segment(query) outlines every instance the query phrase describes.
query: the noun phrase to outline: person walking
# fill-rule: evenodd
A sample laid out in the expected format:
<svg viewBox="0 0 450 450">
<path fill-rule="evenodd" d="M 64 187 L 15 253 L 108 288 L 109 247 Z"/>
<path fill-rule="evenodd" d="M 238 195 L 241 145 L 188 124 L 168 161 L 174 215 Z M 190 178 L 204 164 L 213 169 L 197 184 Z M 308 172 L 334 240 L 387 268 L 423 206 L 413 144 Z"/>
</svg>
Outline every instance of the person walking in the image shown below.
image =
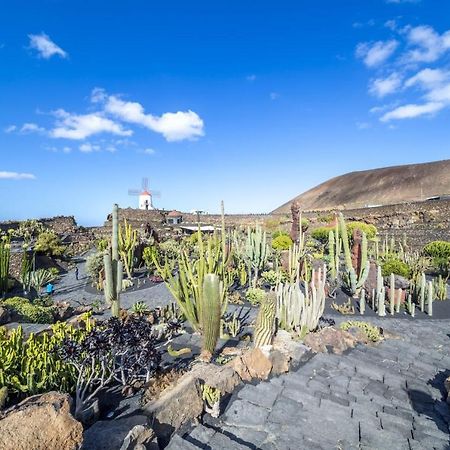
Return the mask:
<svg viewBox="0 0 450 450">
<path fill-rule="evenodd" d="M 54 289 L 54 285 L 50 283 L 48 283 L 46 287 L 46 289 L 47 295 L 51 297 L 53 295 Z"/>
<path fill-rule="evenodd" d="M 78 282 L 79 279 L 79 271 L 78 266 L 75 266 L 75 277 Z"/>
</svg>

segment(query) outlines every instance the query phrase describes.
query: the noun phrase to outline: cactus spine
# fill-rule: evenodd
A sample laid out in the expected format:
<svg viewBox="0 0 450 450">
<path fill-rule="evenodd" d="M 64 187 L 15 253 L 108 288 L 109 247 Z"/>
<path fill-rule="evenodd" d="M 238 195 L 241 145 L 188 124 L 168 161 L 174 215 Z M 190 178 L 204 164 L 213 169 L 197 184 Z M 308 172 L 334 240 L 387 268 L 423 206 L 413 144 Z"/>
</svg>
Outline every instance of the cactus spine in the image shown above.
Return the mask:
<svg viewBox="0 0 450 450">
<path fill-rule="evenodd" d="M 210 273 L 205 275 L 203 282 L 203 292 L 201 298 L 202 305 L 201 310 L 201 327 L 203 340 L 202 351 L 203 354 L 209 357 L 213 354 L 220 334 L 221 324 L 221 293 L 222 289 L 219 276 L 215 274 Z"/>
<path fill-rule="evenodd" d="M 255 324 L 254 335 L 254 347 L 261 347 L 267 345 L 271 345 L 275 329 L 276 303 L 275 295 L 273 293 L 269 293 L 260 306 Z"/>
<path fill-rule="evenodd" d="M 123 269 L 123 265 L 119 258 L 119 254 L 118 243 L 119 239 L 118 212 L 118 205 L 114 203 L 112 215 L 112 231 L 111 248 L 104 256 L 104 269 L 105 275 L 104 288 L 104 292 L 106 303 L 111 306 L 111 312 L 113 316 L 118 317 L 120 308 L 120 294 L 122 287 Z"/>
</svg>

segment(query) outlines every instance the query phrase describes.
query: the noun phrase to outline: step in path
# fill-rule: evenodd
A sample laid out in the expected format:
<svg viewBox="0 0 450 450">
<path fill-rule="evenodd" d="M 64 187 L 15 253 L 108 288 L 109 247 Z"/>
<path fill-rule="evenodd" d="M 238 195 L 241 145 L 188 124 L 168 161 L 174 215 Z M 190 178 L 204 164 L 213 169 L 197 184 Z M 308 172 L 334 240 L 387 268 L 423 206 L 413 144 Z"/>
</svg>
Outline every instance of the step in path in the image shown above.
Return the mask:
<svg viewBox="0 0 450 450">
<path fill-rule="evenodd" d="M 419 321 L 415 322 L 393 319 L 371 319 L 370 322 L 395 332 L 401 338 L 385 340 L 375 347 L 359 346 L 344 355 L 318 354 L 297 370 L 255 385 L 246 384 L 235 394 L 218 420 L 207 425 L 198 425 L 183 435 L 175 435 L 166 448 L 170 450 L 209 449 L 253 449 L 271 450 L 328 449 L 413 450 L 450 449 L 449 438 L 450 409 L 445 400 L 444 380 L 450 375 L 450 321 Z"/>
</svg>

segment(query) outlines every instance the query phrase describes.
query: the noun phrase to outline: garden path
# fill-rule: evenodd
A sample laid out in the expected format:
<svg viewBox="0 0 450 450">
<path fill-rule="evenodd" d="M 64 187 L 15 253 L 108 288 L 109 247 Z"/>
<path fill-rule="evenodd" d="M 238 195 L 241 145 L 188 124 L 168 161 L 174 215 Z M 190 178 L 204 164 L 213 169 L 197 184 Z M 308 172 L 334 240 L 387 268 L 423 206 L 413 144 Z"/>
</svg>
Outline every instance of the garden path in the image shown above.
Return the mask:
<svg viewBox="0 0 450 450">
<path fill-rule="evenodd" d="M 317 354 L 297 370 L 255 385 L 247 384 L 234 393 L 224 412 L 216 422 L 197 426 L 183 435 L 174 435 L 167 449 L 171 450 L 208 449 L 296 450 L 301 449 L 368 449 L 372 450 L 399 449 L 411 450 L 449 449 L 449 432 L 450 410 L 445 400 L 444 381 L 450 373 L 450 321 L 438 320 L 413 322 L 395 319 L 374 319 L 369 321 L 398 334 L 401 339 L 388 339 L 374 347 L 360 346 L 343 355 Z"/>
</svg>

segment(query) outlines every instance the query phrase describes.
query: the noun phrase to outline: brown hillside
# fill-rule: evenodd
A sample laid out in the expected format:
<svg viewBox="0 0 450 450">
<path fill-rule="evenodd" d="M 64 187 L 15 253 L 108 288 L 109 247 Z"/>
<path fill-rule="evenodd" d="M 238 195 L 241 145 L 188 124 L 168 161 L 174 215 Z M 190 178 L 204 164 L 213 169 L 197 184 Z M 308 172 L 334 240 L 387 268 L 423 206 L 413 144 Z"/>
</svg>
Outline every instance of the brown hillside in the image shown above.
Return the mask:
<svg viewBox="0 0 450 450">
<path fill-rule="evenodd" d="M 299 202 L 302 210 L 317 210 L 358 208 L 370 205 L 383 205 L 422 200 L 433 196 L 450 195 L 450 160 L 435 162 L 397 166 L 349 173 L 333 178 L 303 193 L 274 210 L 273 213 L 289 213 L 291 204 L 295 199 Z"/>
</svg>

